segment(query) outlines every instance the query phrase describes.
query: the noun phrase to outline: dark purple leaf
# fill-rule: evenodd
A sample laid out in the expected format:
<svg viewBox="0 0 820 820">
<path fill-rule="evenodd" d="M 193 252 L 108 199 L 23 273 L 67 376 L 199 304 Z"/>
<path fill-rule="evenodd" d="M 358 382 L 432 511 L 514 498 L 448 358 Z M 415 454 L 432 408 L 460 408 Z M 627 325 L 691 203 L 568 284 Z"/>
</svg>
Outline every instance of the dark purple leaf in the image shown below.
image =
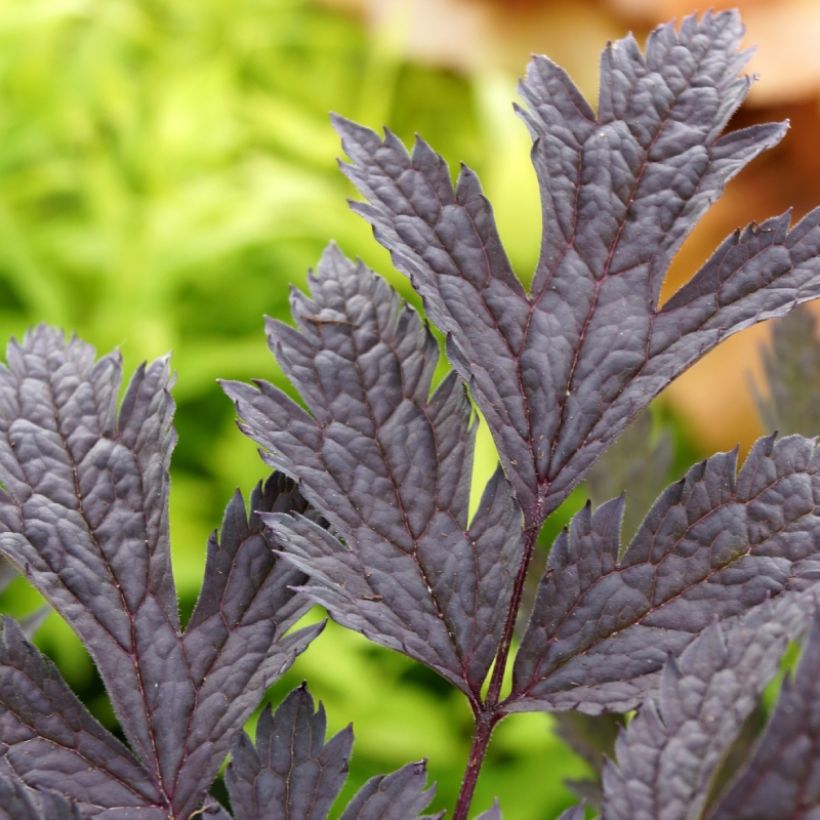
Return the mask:
<svg viewBox="0 0 820 820">
<path fill-rule="evenodd" d="M 340 820 L 415 820 L 438 820 L 446 815 L 443 811 L 433 815 L 418 816 L 433 798 L 434 787 L 426 788 L 426 761 L 422 761 L 415 763 L 411 763 L 388 775 L 379 775 L 368 780 L 352 799 L 342 815 Z"/>
<path fill-rule="evenodd" d="M 765 427 L 772 431 L 776 430 L 783 434 L 799 433 L 810 435 L 820 431 L 820 327 L 810 308 L 806 306 L 797 309 L 787 317 L 776 321 L 773 326 L 771 345 L 762 351 L 763 364 L 768 391 L 767 397 L 756 395 L 759 411 Z"/>
<path fill-rule="evenodd" d="M 93 718 L 68 687 L 53 664 L 26 641 L 18 625 L 11 618 L 4 618 L 0 625 L 0 770 L 12 774 L 28 786 L 45 790 L 58 788 L 63 795 L 77 802 L 84 811 L 96 815 L 104 809 L 129 813 L 135 820 L 157 820 L 165 814 L 155 807 L 161 804 L 161 796 L 151 773 L 118 741 Z"/>
<path fill-rule="evenodd" d="M 284 634 L 310 604 L 288 588 L 305 577 L 273 555 L 278 543 L 255 516 L 249 520 L 240 495 L 227 508 L 221 542 L 210 542 L 204 589 L 186 633 L 180 631 L 170 562 L 167 515 L 168 465 L 174 440 L 169 370 L 165 359 L 138 369 L 117 414 L 116 400 L 120 382 L 120 360 L 115 354 L 96 361 L 93 349 L 76 339 L 66 342 L 60 332 L 42 325 L 8 347 L 8 365 L 0 370 L 0 503 L 0 551 L 23 572 L 77 631 L 95 660 L 126 735 L 150 778 L 157 806 L 182 818 L 201 808 L 209 786 L 231 744 L 271 682 L 284 671 L 322 626 Z M 251 502 L 261 510 L 305 511 L 305 505 L 288 483 L 275 476 L 264 489 L 257 489 Z"/>
<path fill-rule="evenodd" d="M 584 820 L 585 816 L 585 805 L 582 803 L 567 809 L 559 816 L 557 820 Z"/>
<path fill-rule="evenodd" d="M 304 685 L 287 696 L 274 715 L 268 708 L 262 712 L 258 725 L 255 745 L 242 733 L 234 746 L 226 780 L 236 820 L 256 820 L 263 817 L 288 818 L 295 820 L 324 820 L 345 781 L 353 737 L 349 726 L 325 744 L 326 719 L 322 705 L 315 713 L 312 698 Z M 390 775 L 380 775 L 369 780 L 352 799 L 342 816 L 342 820 L 414 820 L 433 798 L 434 787 L 426 788 L 426 763 L 408 764 Z M 443 817 L 444 812 L 418 820 L 430 820 Z"/>
<path fill-rule="evenodd" d="M 714 774 L 756 703 L 763 688 L 775 674 L 789 636 L 799 633 L 810 619 L 811 601 L 793 593 L 781 596 L 775 604 L 759 607 L 724 628 L 716 623 L 706 629 L 677 659 L 671 657 L 664 667 L 659 692 L 648 701 L 620 737 L 616 745 L 617 765 L 609 762 L 604 770 L 605 815 L 613 820 L 697 819 L 701 816 Z"/>
<path fill-rule="evenodd" d="M 175 762 L 184 740 L 184 727 L 164 714 L 163 704 L 193 703 L 193 687 L 185 679 L 185 663 L 177 637 L 179 627 L 167 538 L 167 469 L 174 441 L 169 370 L 164 360 L 138 370 L 127 391 L 119 418 L 115 408 L 121 368 L 119 356 L 109 355 L 96 362 L 93 349 L 76 339 L 65 342 L 60 332 L 41 325 L 27 335 L 22 344 L 10 343 L 7 366 L 0 371 L 0 467 L 6 492 L 0 497 L 1 549 L 32 581 L 78 632 L 97 663 L 124 731 L 143 762 L 161 758 L 165 769 L 157 774 L 163 781 L 172 778 Z"/>
<path fill-rule="evenodd" d="M 42 606 L 32 612 L 28 615 L 19 619 L 19 621 L 24 633 L 27 637 L 31 637 L 37 630 L 51 610 L 48 606 Z M 0 592 L 3 592 L 18 575 L 18 573 L 12 564 L 4 558 L 0 557 Z"/>
<path fill-rule="evenodd" d="M 238 491 L 226 509 L 219 538 L 210 538 L 202 591 L 182 640 L 197 695 L 196 703 L 188 714 L 182 764 L 177 777 L 178 788 L 188 790 L 210 782 L 246 720 L 264 697 L 265 689 L 275 681 L 323 628 L 321 623 L 284 635 L 309 606 L 306 599 L 294 595 L 291 586 L 304 582 L 306 576 L 273 554 L 279 544 L 257 514 L 248 516 L 242 496 Z M 307 512 L 307 505 L 289 479 L 275 473 L 265 484 L 257 487 L 250 497 L 250 508 L 256 513 L 279 511 Z"/>
<path fill-rule="evenodd" d="M 631 36 L 608 46 L 602 60 L 597 116 L 561 69 L 545 58 L 534 58 L 521 89 L 529 108 L 523 115 L 534 138 L 533 159 L 542 192 L 543 232 L 541 257 L 529 295 L 512 273 L 494 224 L 492 213 L 473 173 L 464 167 L 454 188 L 444 160 L 419 139 L 411 156 L 389 131 L 382 142 L 373 132 L 337 117 L 335 122 L 352 163 L 344 169 L 368 201 L 354 206 L 373 226 L 376 235 L 421 294 L 431 320 L 447 335 L 454 363 L 486 417 L 529 526 L 539 524 L 557 506 L 638 410 L 690 364 L 728 335 L 756 321 L 784 314 L 796 304 L 820 295 L 820 212 L 814 212 L 788 234 L 788 216 L 732 236 L 693 280 L 661 308 L 657 303 L 661 283 L 673 253 L 726 184 L 745 164 L 783 137 L 785 125 L 760 125 L 721 136 L 721 131 L 746 94 L 750 79 L 738 76 L 748 55 L 736 51 L 743 30 L 736 12 L 686 19 L 678 33 L 670 23 L 654 30 L 642 55 Z"/>
<path fill-rule="evenodd" d="M 785 681 L 775 710 L 748 765 L 709 816 L 715 820 L 752 820 L 763 817 L 802 818 L 806 820 L 820 816 L 820 614 L 816 614 L 810 635 L 794 680 Z"/>
<path fill-rule="evenodd" d="M 17 780 L 0 776 L 0 820 L 82 820 L 78 808 L 61 795 L 52 791 L 38 791 L 27 787 Z"/>
<path fill-rule="evenodd" d="M 315 713 L 312 699 L 304 685 L 288 696 L 273 715 L 269 708 L 263 711 L 258 722 L 255 746 L 243 732 L 234 745 L 226 777 L 232 808 L 237 820 L 256 820 L 263 817 L 278 817 L 302 820 L 324 820 L 345 781 L 353 738 L 352 730 L 348 727 L 325 744 L 326 719 L 322 704 Z"/>
<path fill-rule="evenodd" d="M 262 515 L 287 549 L 286 558 L 312 577 L 302 592 L 326 607 L 338 621 L 427 664 L 475 699 L 496 651 L 520 553 L 520 514 L 500 473 L 491 480 L 470 526 L 467 520 L 474 432 L 469 403 L 462 386 L 451 373 L 430 396 L 431 380 L 438 357 L 436 344 L 410 307 L 402 307 L 394 291 L 362 265 L 352 265 L 332 246 L 310 279 L 312 299 L 295 292 L 291 300 L 296 330 L 274 321 L 269 324 L 270 343 L 285 371 L 308 403 L 310 415 L 274 387 L 261 381 L 254 387 L 229 382 L 224 388 L 237 404 L 243 430 L 265 449 L 264 459 L 297 480 L 308 501 L 331 523 L 329 531 L 306 519 L 282 514 Z"/>
<path fill-rule="evenodd" d="M 668 654 L 676 655 L 715 618 L 731 617 L 790 588 L 802 588 L 815 582 L 820 568 L 820 451 L 810 439 L 793 436 L 776 441 L 772 438 L 758 440 L 736 477 L 736 453 L 719 454 L 693 467 L 686 477 L 663 492 L 623 555 L 618 536 L 624 500 L 616 499 L 592 512 L 588 504 L 553 546 L 531 618 L 515 661 L 513 691 L 507 707 L 513 710 L 568 709 L 624 711 L 637 705 Z"/>
</svg>

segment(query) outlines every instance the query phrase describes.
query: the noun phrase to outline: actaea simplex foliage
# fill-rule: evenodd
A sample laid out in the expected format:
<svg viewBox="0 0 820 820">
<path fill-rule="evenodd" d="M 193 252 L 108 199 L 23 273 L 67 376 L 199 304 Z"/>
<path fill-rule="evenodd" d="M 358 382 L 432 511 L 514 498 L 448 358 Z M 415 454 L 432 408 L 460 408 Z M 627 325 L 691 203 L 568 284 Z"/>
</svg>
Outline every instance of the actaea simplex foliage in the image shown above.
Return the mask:
<svg viewBox="0 0 820 820">
<path fill-rule="evenodd" d="M 210 543 L 200 600 L 184 630 L 179 623 L 168 542 L 168 468 L 174 439 L 168 363 L 163 359 L 138 370 L 117 410 L 120 362 L 42 325 L 11 345 L 0 378 L 0 550 L 73 626 L 97 663 L 130 749 L 99 725 L 10 618 L 0 634 L 0 816 L 19 818 L 326 818 L 344 781 L 353 738 L 349 728 L 325 743 L 325 718 L 303 686 L 260 720 L 254 745 L 241 731 L 266 690 L 322 628 L 290 629 L 311 604 L 322 604 L 335 620 L 434 669 L 468 698 L 475 716 L 475 735 L 453 818 L 465 820 L 493 727 L 514 711 L 639 712 L 622 732 L 601 777 L 605 818 L 753 817 L 808 817 L 820 809 L 817 699 L 820 676 L 820 624 L 813 601 L 820 573 L 820 458 L 814 441 L 801 435 L 761 438 L 738 470 L 737 453 L 713 455 L 661 494 L 627 545 L 620 542 L 624 497 L 579 512 L 540 566 L 534 551 L 540 527 L 634 416 L 677 375 L 730 334 L 820 296 L 820 209 L 791 227 L 788 214 L 734 233 L 671 299 L 659 306 L 659 290 L 671 256 L 732 175 L 785 134 L 783 123 L 722 133 L 748 89 L 737 14 L 722 13 L 656 29 L 642 54 L 632 37 L 610 45 L 603 54 L 597 114 L 561 69 L 545 58 L 534 59 L 521 86 L 542 195 L 543 235 L 540 261 L 528 292 L 512 272 L 475 174 L 463 167 L 454 186 L 444 160 L 419 139 L 410 155 L 399 141 L 336 118 L 350 164 L 343 166 L 366 200 L 355 205 L 423 299 L 428 318 L 442 332 L 454 371 L 431 390 L 440 350 L 426 326 L 382 279 L 331 246 L 310 278 L 310 295 L 292 294 L 293 326 L 269 320 L 269 344 L 305 407 L 266 382 L 224 384 L 247 432 L 277 472 L 245 502 L 237 493 Z M 710 789 L 716 773 L 789 640 L 815 622 L 803 659 L 757 745 L 722 791 Z M 342 811 L 344 820 L 417 818 L 433 798 L 422 762 L 370 780 Z M 493 434 L 501 462 L 472 517 L 468 515 L 475 423 L 472 398 Z M 226 754 L 231 814 L 208 794 Z M 525 580 L 540 575 L 530 612 L 521 613 Z M 480 817 L 500 818 L 497 805 Z M 509 692 L 501 683 L 512 664 Z"/>
</svg>

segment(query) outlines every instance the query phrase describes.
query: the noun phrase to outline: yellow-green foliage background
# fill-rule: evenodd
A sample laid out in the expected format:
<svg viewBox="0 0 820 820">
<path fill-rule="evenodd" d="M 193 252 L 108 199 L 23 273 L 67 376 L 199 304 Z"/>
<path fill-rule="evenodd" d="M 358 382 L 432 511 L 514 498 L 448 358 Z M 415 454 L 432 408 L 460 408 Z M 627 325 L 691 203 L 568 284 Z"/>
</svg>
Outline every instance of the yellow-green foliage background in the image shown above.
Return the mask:
<svg viewBox="0 0 820 820">
<path fill-rule="evenodd" d="M 286 386 L 264 343 L 262 314 L 287 318 L 289 282 L 299 287 L 329 238 L 384 273 L 407 296 L 410 291 L 364 225 L 344 204 L 353 192 L 335 165 L 339 149 L 327 116 L 331 109 L 375 127 L 387 123 L 406 140 L 417 130 L 452 161 L 465 160 L 480 173 L 518 270 L 530 270 L 537 254 L 539 210 L 524 128 L 511 112 L 515 78 L 493 68 L 462 72 L 412 63 L 385 37 L 368 35 L 359 19 L 298 0 L 4 0 L 0 13 L 0 336 L 20 335 L 29 324 L 45 320 L 76 332 L 103 352 L 120 347 L 129 373 L 141 360 L 172 351 L 176 371 L 179 443 L 173 463 L 171 522 L 175 569 L 183 613 L 190 610 L 200 581 L 206 539 L 235 486 L 247 490 L 266 473 L 252 446 L 235 428 L 233 409 L 215 379 L 264 377 Z M 303 677 L 325 703 L 332 731 L 352 720 L 357 738 L 347 794 L 370 775 L 427 756 L 432 779 L 440 784 L 436 806 L 452 805 L 467 753 L 471 720 L 463 700 L 427 671 L 332 625 L 272 692 L 274 701 Z M 499 727 L 474 806 L 483 810 L 497 794 L 509 819 L 554 817 L 572 798 L 560 781 L 583 773 L 583 765 L 553 738 L 545 716 L 522 714 Z M 108 726 L 114 721 L 87 656 L 69 630 L 52 614 L 37 639 Z M 1 601 L 7 611 L 26 611 L 35 599 L 19 579 Z M 481 439 L 478 482 L 492 468 L 492 449 Z"/>
</svg>

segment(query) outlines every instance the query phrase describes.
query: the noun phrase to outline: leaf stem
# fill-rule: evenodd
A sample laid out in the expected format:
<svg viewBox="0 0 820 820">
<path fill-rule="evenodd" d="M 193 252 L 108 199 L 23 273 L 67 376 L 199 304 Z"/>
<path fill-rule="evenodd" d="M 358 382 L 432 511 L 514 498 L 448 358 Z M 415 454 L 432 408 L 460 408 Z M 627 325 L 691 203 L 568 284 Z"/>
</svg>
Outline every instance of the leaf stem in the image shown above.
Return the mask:
<svg viewBox="0 0 820 820">
<path fill-rule="evenodd" d="M 453 813 L 452 820 L 467 820 L 470 807 L 480 772 L 494 726 L 503 716 L 494 709 L 477 712 L 474 732 L 469 756 L 457 802 Z"/>
<path fill-rule="evenodd" d="M 493 711 L 498 704 L 515 625 L 520 607 L 527 574 L 531 561 L 540 527 L 540 523 L 531 523 L 523 530 L 523 555 L 515 581 L 502 637 L 496 658 L 485 704 Z M 538 522 L 538 517 L 534 515 L 534 521 Z"/>
<path fill-rule="evenodd" d="M 514 628 L 521 603 L 525 581 L 541 524 L 531 523 L 523 531 L 523 554 L 515 581 L 502 637 L 496 657 L 486 699 L 483 704 L 474 705 L 475 724 L 470 753 L 458 798 L 453 814 L 453 820 L 467 820 L 468 814 L 480 772 L 494 727 L 504 716 L 504 711 L 499 706 L 500 693 L 513 636 Z M 532 521 L 538 521 L 538 516 L 534 515 Z"/>
</svg>

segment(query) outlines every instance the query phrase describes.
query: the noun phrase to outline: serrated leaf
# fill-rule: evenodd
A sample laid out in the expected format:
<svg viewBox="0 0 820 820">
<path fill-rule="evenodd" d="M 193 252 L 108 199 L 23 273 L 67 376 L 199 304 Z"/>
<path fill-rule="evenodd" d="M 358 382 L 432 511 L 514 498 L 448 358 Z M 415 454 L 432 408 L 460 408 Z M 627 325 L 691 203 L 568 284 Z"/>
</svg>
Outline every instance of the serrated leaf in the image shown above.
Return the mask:
<svg viewBox="0 0 820 820">
<path fill-rule="evenodd" d="M 820 708 L 820 614 L 815 614 L 813 626 L 794 680 L 785 680 L 777 705 L 748 765 L 709 815 L 714 820 L 751 820 L 762 817 L 815 818 L 820 811 Z"/>
<path fill-rule="evenodd" d="M 226 513 L 221 542 L 210 540 L 203 593 L 185 634 L 180 631 L 170 561 L 167 518 L 168 466 L 173 443 L 171 381 L 166 359 L 138 369 L 117 412 L 116 399 L 120 382 L 120 360 L 115 354 L 96 361 L 93 349 L 75 338 L 67 342 L 60 332 L 42 325 L 8 347 L 8 365 L 0 370 L 0 483 L 0 551 L 21 569 L 79 634 L 95 660 L 124 731 L 151 780 L 156 808 L 180 817 L 202 809 L 208 787 L 236 735 L 271 683 L 321 629 L 321 624 L 290 635 L 284 633 L 310 604 L 288 588 L 305 577 L 273 555 L 278 544 L 256 516 L 249 521 L 240 495 L 235 497 Z M 259 509 L 305 511 L 305 504 L 279 476 L 252 496 Z M 53 703 L 56 719 L 70 721 L 60 710 L 74 708 L 67 697 Z M 103 789 L 97 807 L 105 810 L 116 797 Z M 30 760 L 20 777 L 35 777 L 36 763 Z"/>
<path fill-rule="evenodd" d="M 183 744 L 179 726 L 162 714 L 162 705 L 143 700 L 142 692 L 167 702 L 194 696 L 190 688 L 183 694 L 184 661 L 177 643 L 178 617 L 167 543 L 167 469 L 174 441 L 169 371 L 164 361 L 139 370 L 130 384 L 118 420 L 115 407 L 121 367 L 119 355 L 106 356 L 96 363 L 93 350 L 75 338 L 66 343 L 59 332 L 41 325 L 27 335 L 21 346 L 12 341 L 7 350 L 8 365 L 0 371 L 0 460 L 6 492 L 0 497 L 1 549 L 60 611 L 82 638 L 99 668 L 126 736 L 144 762 L 153 760 L 155 748 L 165 761 L 174 758 Z M 159 777 L 173 777 L 168 768 Z"/>
<path fill-rule="evenodd" d="M 664 667 L 659 692 L 648 701 L 618 739 L 616 747 L 617 764 L 608 763 L 603 774 L 606 817 L 616 820 L 695 819 L 701 817 L 712 778 L 768 681 L 774 676 L 788 639 L 810 620 L 811 603 L 795 594 L 783 595 L 774 606 L 761 606 L 723 629 L 717 622 L 705 630 L 677 659 L 671 658 Z"/>
<path fill-rule="evenodd" d="M 136 820 L 157 820 L 164 815 L 155 807 L 161 804 L 161 795 L 150 772 L 117 740 L 95 720 L 68 687 L 53 664 L 26 641 L 17 623 L 9 618 L 3 618 L 0 627 L 0 768 L 32 789 L 48 790 L 57 787 L 64 796 L 77 802 L 83 810 L 97 815 L 103 807 L 112 811 L 126 811 Z"/>
<path fill-rule="evenodd" d="M 623 499 L 615 499 L 592 512 L 589 505 L 573 519 L 570 530 L 558 538 L 550 553 L 547 571 L 541 581 L 535 607 L 515 661 L 513 688 L 507 708 L 517 710 L 577 708 L 588 712 L 625 711 L 637 705 L 668 654 L 678 655 L 713 619 L 731 617 L 786 590 L 808 586 L 817 579 L 820 546 L 820 452 L 812 440 L 793 435 L 775 442 L 774 438 L 759 439 L 736 476 L 736 453 L 718 454 L 692 468 L 686 478 L 668 488 L 659 498 L 623 555 L 618 537 Z"/>
<path fill-rule="evenodd" d="M 770 346 L 762 349 L 763 366 L 769 394 L 764 397 L 755 391 L 759 411 L 765 427 L 770 430 L 777 430 L 782 434 L 799 433 L 810 435 L 820 431 L 820 328 L 813 312 L 807 307 L 801 307 L 788 316 L 774 323 Z"/>
<path fill-rule="evenodd" d="M 247 514 L 241 493 L 237 492 L 226 509 L 219 540 L 214 536 L 209 540 L 203 588 L 182 639 L 197 694 L 196 702 L 190 713 L 182 763 L 176 781 L 189 789 L 215 774 L 242 726 L 264 696 L 265 689 L 286 671 L 294 660 L 323 629 L 322 622 L 286 635 L 287 630 L 306 612 L 310 602 L 293 593 L 292 587 L 305 581 L 304 575 L 274 555 L 280 544 L 259 517 L 262 512 L 290 510 L 315 517 L 289 479 L 275 473 L 263 484 L 256 487 L 250 498 L 251 516 Z"/>
<path fill-rule="evenodd" d="M 326 719 L 322 704 L 315 713 L 312 699 L 304 685 L 290 693 L 273 715 L 269 708 L 263 711 L 257 724 L 256 743 L 252 743 L 244 733 L 240 735 L 232 750 L 232 760 L 227 769 L 226 782 L 236 820 L 258 820 L 265 817 L 284 817 L 302 820 L 324 820 L 345 781 L 353 738 L 352 731 L 349 726 L 325 744 Z"/>
<path fill-rule="evenodd" d="M 474 432 L 469 401 L 453 373 L 430 396 L 431 380 L 438 356 L 436 344 L 410 307 L 401 307 L 395 292 L 362 265 L 353 265 L 331 246 L 310 281 L 312 299 L 295 292 L 291 301 L 297 329 L 274 322 L 269 323 L 270 344 L 287 374 L 307 402 L 310 415 L 274 387 L 261 381 L 256 388 L 229 382 L 224 388 L 236 403 L 244 431 L 264 448 L 263 458 L 297 480 L 308 501 L 331 523 L 328 531 L 298 516 L 263 515 L 287 550 L 283 555 L 312 578 L 301 591 L 328 609 L 335 619 L 379 642 L 426 663 L 476 700 L 498 645 L 520 551 L 520 514 L 500 473 L 490 481 L 471 525 L 467 520 Z"/>
<path fill-rule="evenodd" d="M 315 713 L 312 699 L 304 684 L 287 696 L 273 715 L 269 709 L 263 710 L 258 725 L 255 745 L 245 734 L 240 735 L 232 751 L 233 756 L 226 775 L 226 783 L 237 820 L 256 820 L 286 817 L 296 820 L 325 820 L 345 780 L 354 734 L 349 726 L 325 743 L 326 720 L 322 704 Z M 422 817 L 418 815 L 433 798 L 434 787 L 426 788 L 426 762 L 410 763 L 391 774 L 372 777 L 350 801 L 342 816 L 342 820 L 430 820 L 443 817 L 444 813 Z"/>
<path fill-rule="evenodd" d="M 788 215 L 730 237 L 698 274 L 661 308 L 657 303 L 661 282 L 673 254 L 728 180 L 756 155 L 783 138 L 785 125 L 759 125 L 721 136 L 721 132 L 747 93 L 749 79 L 738 75 L 748 55 L 736 51 L 743 29 L 735 12 L 686 18 L 678 33 L 670 23 L 653 31 L 642 54 L 631 36 L 608 46 L 602 57 L 598 114 L 585 102 L 564 71 L 545 58 L 534 58 L 520 89 L 529 106 L 524 118 L 534 138 L 533 159 L 542 193 L 543 231 L 541 256 L 529 295 L 513 274 L 495 228 L 491 209 L 471 171 L 463 167 L 454 188 L 445 162 L 419 139 L 411 156 L 389 131 L 382 141 L 373 132 L 337 117 L 335 123 L 351 162 L 344 170 L 368 201 L 353 206 L 373 225 L 376 236 L 421 294 L 430 319 L 447 335 L 452 358 L 487 420 L 529 526 L 540 524 L 560 503 L 633 416 L 670 381 L 722 339 L 756 321 L 784 314 L 797 303 L 820 296 L 820 212 L 815 211 L 788 233 Z"/>
<path fill-rule="evenodd" d="M 444 817 L 445 812 L 439 812 L 434 815 L 419 816 L 419 812 L 423 811 L 432 799 L 435 791 L 434 787 L 426 788 L 426 761 L 422 761 L 415 763 L 411 763 L 388 775 L 379 775 L 368 780 L 352 799 L 339 820 L 421 820 L 439 820 Z"/>
</svg>

